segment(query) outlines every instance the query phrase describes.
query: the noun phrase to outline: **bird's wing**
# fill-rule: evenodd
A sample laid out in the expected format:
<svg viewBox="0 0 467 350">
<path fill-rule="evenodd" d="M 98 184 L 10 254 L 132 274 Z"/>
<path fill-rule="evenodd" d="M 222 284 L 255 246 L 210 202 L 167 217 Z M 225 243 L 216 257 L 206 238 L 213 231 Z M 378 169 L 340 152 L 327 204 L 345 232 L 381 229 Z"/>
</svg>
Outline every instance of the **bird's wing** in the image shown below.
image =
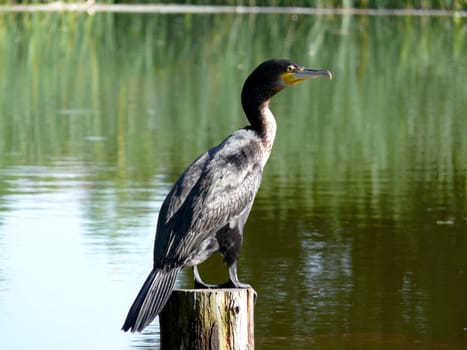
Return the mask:
<svg viewBox="0 0 467 350">
<path fill-rule="evenodd" d="M 260 184 L 262 175 L 262 167 L 255 157 L 255 150 L 250 141 L 246 140 L 237 140 L 233 148 L 231 142 L 228 137 L 222 144 L 199 157 L 183 174 L 167 197 L 160 211 L 155 243 L 154 256 L 155 265 L 161 266 L 166 265 L 174 267 L 185 263 L 207 237 L 239 216 L 253 201 Z"/>
<path fill-rule="evenodd" d="M 161 228 L 169 222 L 172 217 L 176 214 L 184 203 L 187 197 L 198 182 L 203 173 L 205 168 L 210 159 L 208 151 L 197 158 L 185 171 L 176 182 L 164 201 L 159 213 L 158 225 L 157 229 L 158 233 Z"/>
</svg>

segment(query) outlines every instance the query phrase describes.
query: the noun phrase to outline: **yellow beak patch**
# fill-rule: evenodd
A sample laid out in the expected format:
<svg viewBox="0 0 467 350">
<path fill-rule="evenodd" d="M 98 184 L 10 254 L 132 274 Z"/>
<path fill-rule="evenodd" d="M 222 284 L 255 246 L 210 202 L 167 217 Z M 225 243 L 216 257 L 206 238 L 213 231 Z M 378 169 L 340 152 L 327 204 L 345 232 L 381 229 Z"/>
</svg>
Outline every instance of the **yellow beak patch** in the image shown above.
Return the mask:
<svg viewBox="0 0 467 350">
<path fill-rule="evenodd" d="M 302 82 L 307 79 L 301 78 L 297 78 L 293 72 L 286 72 L 282 74 L 281 73 L 281 77 L 286 86 L 295 85 Z"/>
</svg>

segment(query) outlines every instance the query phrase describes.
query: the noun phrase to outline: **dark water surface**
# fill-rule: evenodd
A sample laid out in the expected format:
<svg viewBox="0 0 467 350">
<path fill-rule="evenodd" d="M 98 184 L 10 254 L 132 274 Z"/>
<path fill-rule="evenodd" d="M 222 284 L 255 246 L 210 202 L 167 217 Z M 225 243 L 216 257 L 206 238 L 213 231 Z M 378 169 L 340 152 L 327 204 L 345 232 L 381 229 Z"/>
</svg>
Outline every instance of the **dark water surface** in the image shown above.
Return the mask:
<svg viewBox="0 0 467 350">
<path fill-rule="evenodd" d="M 130 305 L 151 266 L 154 227 L 160 205 L 175 180 L 197 155 L 218 143 L 232 131 L 246 124 L 238 101 L 244 77 L 260 62 L 271 57 L 289 57 L 311 68 L 331 69 L 335 79 L 310 81 L 279 94 L 271 104 L 279 125 L 277 140 L 247 226 L 239 270 L 240 279 L 253 285 L 259 294 L 255 316 L 256 349 L 467 349 L 467 87 L 467 23 L 460 19 L 269 16 L 174 16 L 42 14 L 0 16 L 0 349 L 158 349 L 157 321 L 140 335 L 123 334 L 119 330 Z M 209 283 L 227 278 L 218 256 L 200 269 Z M 191 270 L 181 274 L 178 285 L 185 288 L 192 285 Z"/>
</svg>

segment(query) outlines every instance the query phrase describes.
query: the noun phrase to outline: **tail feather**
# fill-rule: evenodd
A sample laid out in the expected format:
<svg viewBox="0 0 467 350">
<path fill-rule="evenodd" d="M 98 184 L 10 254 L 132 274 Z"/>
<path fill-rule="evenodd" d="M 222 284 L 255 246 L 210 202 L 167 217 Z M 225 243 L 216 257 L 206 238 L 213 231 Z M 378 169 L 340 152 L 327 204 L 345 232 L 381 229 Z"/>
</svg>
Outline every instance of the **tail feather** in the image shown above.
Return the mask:
<svg viewBox="0 0 467 350">
<path fill-rule="evenodd" d="M 169 298 L 174 286 L 179 269 L 167 271 L 159 270 L 152 270 L 143 285 L 132 305 L 125 320 L 122 330 L 126 332 L 128 330 L 141 332 L 147 325 L 149 325 L 162 310 Z"/>
</svg>

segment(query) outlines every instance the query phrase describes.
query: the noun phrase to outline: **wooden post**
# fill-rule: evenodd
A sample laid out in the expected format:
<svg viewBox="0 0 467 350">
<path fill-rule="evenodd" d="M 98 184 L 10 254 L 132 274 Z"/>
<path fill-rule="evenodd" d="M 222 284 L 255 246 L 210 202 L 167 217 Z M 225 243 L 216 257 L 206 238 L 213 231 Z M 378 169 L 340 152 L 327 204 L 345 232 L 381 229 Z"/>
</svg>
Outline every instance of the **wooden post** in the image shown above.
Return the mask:
<svg viewBox="0 0 467 350">
<path fill-rule="evenodd" d="M 251 289 L 216 289 L 174 290 L 169 300 L 160 315 L 160 332 L 161 350 L 196 350 L 254 350 L 254 306 L 255 290 Z"/>
</svg>

